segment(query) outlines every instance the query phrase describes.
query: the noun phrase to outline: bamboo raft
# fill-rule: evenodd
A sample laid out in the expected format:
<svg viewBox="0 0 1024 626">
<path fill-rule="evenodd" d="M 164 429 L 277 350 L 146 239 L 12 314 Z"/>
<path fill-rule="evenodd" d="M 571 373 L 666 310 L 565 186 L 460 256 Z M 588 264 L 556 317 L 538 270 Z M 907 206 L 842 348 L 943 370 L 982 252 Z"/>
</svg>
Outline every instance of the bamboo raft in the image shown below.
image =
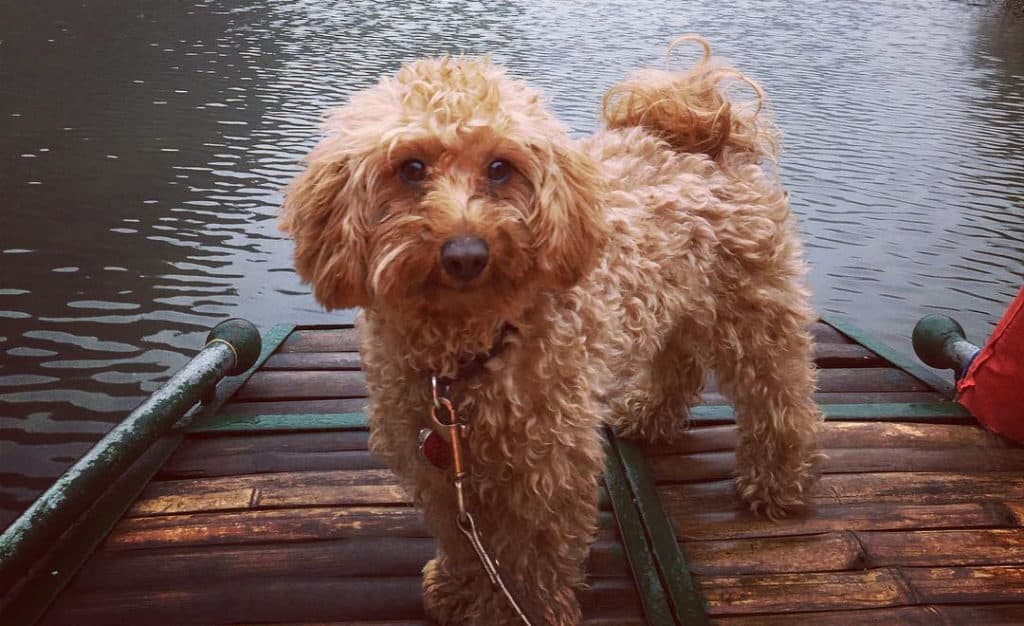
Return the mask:
<svg viewBox="0 0 1024 626">
<path fill-rule="evenodd" d="M 736 435 L 731 410 L 712 384 L 693 413 L 693 429 L 677 446 L 641 446 L 607 433 L 609 458 L 601 499 L 601 529 L 587 564 L 589 588 L 580 594 L 586 623 L 611 625 L 701 623 L 733 624 L 992 624 L 1024 621 L 1024 448 L 980 429 L 959 405 L 949 400 L 949 384 L 844 325 L 818 323 L 813 327 L 820 378 L 817 398 L 825 413 L 823 474 L 806 512 L 776 523 L 750 514 L 734 494 L 731 479 Z M 145 451 L 22 577 L 0 604 L 0 622 L 57 624 L 312 623 L 422 624 L 419 571 L 435 549 L 419 515 L 387 469 L 367 451 L 364 381 L 353 327 L 277 327 L 267 334 L 255 366 L 243 376 L 225 379 L 188 426 L 173 429 Z"/>
</svg>

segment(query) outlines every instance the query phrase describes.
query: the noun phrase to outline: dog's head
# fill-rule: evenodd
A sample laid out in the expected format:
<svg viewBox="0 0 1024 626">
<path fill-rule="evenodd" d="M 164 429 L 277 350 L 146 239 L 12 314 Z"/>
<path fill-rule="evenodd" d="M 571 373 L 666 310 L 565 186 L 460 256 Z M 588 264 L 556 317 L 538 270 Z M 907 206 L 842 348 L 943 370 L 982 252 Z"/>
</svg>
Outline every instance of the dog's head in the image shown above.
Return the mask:
<svg viewBox="0 0 1024 626">
<path fill-rule="evenodd" d="M 600 204 L 601 184 L 595 163 L 572 144 L 561 125 L 546 111 L 535 91 L 484 59 L 444 58 L 415 61 L 354 98 L 327 119 L 328 135 L 307 158 L 307 167 L 288 189 L 280 226 L 295 239 L 295 264 L 300 275 L 313 285 L 315 297 L 328 309 L 361 306 L 478 313 L 506 308 L 534 289 L 567 289 L 594 266 L 607 234 Z"/>
</svg>

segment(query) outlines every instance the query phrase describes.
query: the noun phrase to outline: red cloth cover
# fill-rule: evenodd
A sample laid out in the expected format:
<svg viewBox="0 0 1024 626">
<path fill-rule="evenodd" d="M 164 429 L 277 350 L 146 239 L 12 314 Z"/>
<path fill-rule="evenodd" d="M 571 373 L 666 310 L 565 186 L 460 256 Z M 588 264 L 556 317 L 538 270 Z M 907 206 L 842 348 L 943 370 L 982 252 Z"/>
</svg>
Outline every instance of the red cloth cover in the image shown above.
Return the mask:
<svg viewBox="0 0 1024 626">
<path fill-rule="evenodd" d="M 972 363 L 966 374 L 957 384 L 958 399 L 987 429 L 1024 443 L 1024 286 L 1009 307 L 987 343 Z"/>
</svg>

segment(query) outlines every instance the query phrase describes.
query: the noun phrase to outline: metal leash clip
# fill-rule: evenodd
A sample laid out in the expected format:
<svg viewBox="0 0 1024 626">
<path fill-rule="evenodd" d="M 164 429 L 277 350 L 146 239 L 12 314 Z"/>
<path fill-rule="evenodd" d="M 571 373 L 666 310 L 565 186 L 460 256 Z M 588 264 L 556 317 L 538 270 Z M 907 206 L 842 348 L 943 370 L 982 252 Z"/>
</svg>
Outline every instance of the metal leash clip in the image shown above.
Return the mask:
<svg viewBox="0 0 1024 626">
<path fill-rule="evenodd" d="M 445 393 L 439 393 L 437 376 L 431 376 L 432 395 L 431 418 L 435 429 L 447 439 L 451 448 L 451 453 L 454 475 L 453 484 L 455 489 L 458 512 L 456 519 L 457 527 L 470 543 L 491 583 L 496 589 L 500 590 L 513 610 L 526 626 L 533 625 L 503 580 L 498 569 L 498 562 L 491 557 L 485 549 L 478 533 L 474 519 L 466 508 L 464 481 L 466 475 L 462 447 L 462 439 L 468 431 L 468 425 L 459 422 L 453 405 Z M 448 421 L 443 421 L 440 412 Z"/>
</svg>

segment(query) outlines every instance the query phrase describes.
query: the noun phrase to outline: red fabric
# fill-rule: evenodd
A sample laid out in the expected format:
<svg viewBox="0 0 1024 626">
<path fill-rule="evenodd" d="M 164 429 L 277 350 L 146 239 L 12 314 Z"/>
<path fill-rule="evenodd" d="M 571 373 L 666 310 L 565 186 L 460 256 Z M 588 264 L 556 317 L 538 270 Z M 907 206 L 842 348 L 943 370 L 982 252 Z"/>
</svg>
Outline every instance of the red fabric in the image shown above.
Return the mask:
<svg viewBox="0 0 1024 626">
<path fill-rule="evenodd" d="M 957 384 L 959 402 L 964 406 L 988 429 L 1020 442 L 1024 442 L 1024 288 L 1023 286 L 999 323 L 988 342 L 974 360 L 966 375 Z"/>
</svg>

